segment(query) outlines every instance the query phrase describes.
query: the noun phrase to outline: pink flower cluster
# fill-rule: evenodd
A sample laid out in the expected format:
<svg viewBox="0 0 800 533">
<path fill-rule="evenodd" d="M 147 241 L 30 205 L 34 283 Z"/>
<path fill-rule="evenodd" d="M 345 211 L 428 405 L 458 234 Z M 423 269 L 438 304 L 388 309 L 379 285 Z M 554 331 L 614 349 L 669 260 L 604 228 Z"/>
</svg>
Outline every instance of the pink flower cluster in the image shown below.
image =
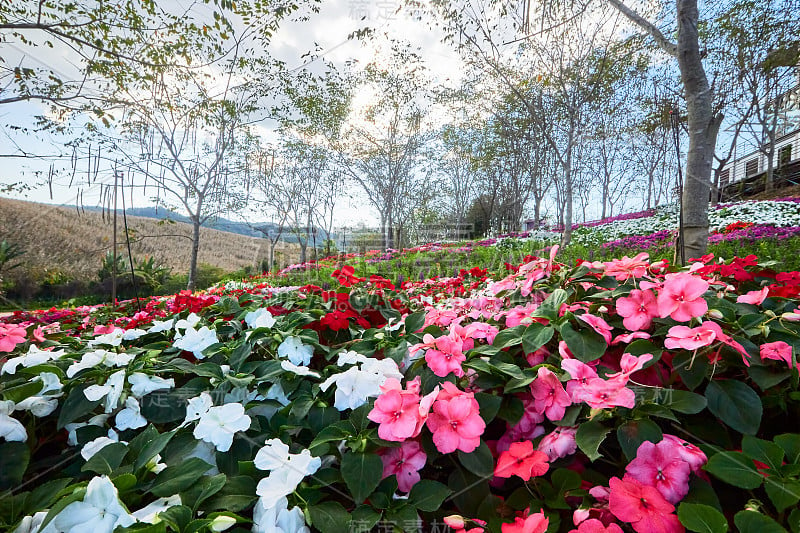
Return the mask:
<svg viewBox="0 0 800 533">
<path fill-rule="evenodd" d="M 441 453 L 450 453 L 457 450 L 469 453 L 475 450 L 480 444 L 480 437 L 485 429 L 485 423 L 479 414 L 479 405 L 473 393 L 462 391 L 447 381 L 427 395 L 420 397 L 420 378 L 416 377 L 404 390 L 398 380 L 390 377 L 381 387 L 382 393 L 376 400 L 373 408 L 368 415 L 369 419 L 379 424 L 378 431 L 379 437 L 385 440 L 399 442 L 418 436 L 423 426 L 427 425 L 432 434 L 434 444 Z"/>
<path fill-rule="evenodd" d="M 27 333 L 25 329 L 15 324 L 0 324 L 0 352 L 11 352 L 15 349 L 16 345 L 24 343 L 26 341 Z"/>
<path fill-rule="evenodd" d="M 561 363 L 562 368 L 568 372 L 572 379 L 567 382 L 566 392 L 574 403 L 584 402 L 594 409 L 607 409 L 615 407 L 623 407 L 632 408 L 635 404 L 635 395 L 634 391 L 626 387 L 631 375 L 637 371 L 642 369 L 645 364 L 652 359 L 652 354 L 643 354 L 637 357 L 625 352 L 620 359 L 621 371 L 611 375 L 606 379 L 600 378 L 593 367 L 575 359 L 564 359 Z"/>
</svg>

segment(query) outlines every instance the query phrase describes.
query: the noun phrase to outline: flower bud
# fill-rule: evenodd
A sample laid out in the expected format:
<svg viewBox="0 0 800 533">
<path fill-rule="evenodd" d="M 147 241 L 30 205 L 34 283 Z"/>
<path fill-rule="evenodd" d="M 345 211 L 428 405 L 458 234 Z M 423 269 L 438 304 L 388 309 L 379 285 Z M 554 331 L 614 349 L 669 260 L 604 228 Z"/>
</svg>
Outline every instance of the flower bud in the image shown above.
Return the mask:
<svg viewBox="0 0 800 533">
<path fill-rule="evenodd" d="M 215 532 L 219 532 L 227 530 L 238 521 L 234 518 L 229 516 L 223 515 L 215 517 L 209 525 L 211 531 Z"/>
<path fill-rule="evenodd" d="M 725 318 L 723 314 L 720 310 L 716 309 L 712 309 L 708 311 L 708 316 L 711 318 L 718 320 Z"/>
</svg>

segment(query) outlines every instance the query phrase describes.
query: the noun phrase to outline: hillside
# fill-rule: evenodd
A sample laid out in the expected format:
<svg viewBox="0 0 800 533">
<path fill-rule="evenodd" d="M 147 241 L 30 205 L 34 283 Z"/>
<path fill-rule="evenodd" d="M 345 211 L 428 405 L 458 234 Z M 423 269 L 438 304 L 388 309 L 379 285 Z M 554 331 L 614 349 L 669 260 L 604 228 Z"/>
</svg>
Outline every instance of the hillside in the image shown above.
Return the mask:
<svg viewBox="0 0 800 533">
<path fill-rule="evenodd" d="M 20 258 L 24 265 L 14 272 L 15 276 L 21 271 L 40 275 L 45 270 L 50 273 L 60 272 L 73 279 L 92 280 L 96 275 L 103 257 L 111 248 L 113 229 L 110 218 L 99 212 L 77 210 L 45 204 L 0 198 L 0 240 L 4 239 L 21 247 L 25 253 Z M 150 218 L 128 216 L 128 223 L 131 233 L 131 246 L 134 259 L 149 256 L 172 268 L 173 273 L 187 273 L 189 264 L 191 225 L 179 222 L 163 222 Z M 202 227 L 199 261 L 230 271 L 259 264 L 268 252 L 265 240 Z M 296 246 L 283 243 L 276 249 L 283 254 L 282 263 L 297 259 Z M 122 215 L 118 214 L 118 253 L 126 254 Z"/>
</svg>

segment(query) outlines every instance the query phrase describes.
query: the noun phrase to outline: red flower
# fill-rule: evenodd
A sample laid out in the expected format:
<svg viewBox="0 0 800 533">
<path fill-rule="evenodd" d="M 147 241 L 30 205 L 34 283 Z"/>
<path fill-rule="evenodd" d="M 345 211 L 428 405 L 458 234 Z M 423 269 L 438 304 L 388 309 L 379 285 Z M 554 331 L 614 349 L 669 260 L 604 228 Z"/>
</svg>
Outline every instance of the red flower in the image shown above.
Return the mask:
<svg viewBox="0 0 800 533">
<path fill-rule="evenodd" d="M 674 513 L 675 507 L 666 500 L 656 488 L 645 485 L 634 478 L 620 479 L 613 476 L 610 481 L 609 508 L 612 514 L 621 521 L 629 522 L 637 533 L 679 533 L 685 530 Z"/>
<path fill-rule="evenodd" d="M 515 475 L 527 481 L 533 477 L 537 477 L 546 473 L 549 467 L 548 456 L 543 451 L 534 450 L 532 442 L 528 440 L 527 441 L 512 443 L 509 448 L 509 450 L 502 453 L 499 458 L 495 470 L 495 476 L 505 478 Z"/>
</svg>

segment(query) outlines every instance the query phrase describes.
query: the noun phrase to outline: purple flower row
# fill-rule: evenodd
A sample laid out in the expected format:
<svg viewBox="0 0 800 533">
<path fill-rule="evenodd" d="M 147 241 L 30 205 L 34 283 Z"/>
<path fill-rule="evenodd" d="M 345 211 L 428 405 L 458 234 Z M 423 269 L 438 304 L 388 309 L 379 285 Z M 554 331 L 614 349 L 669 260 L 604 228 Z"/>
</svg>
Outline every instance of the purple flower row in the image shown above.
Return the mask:
<svg viewBox="0 0 800 533">
<path fill-rule="evenodd" d="M 714 234 L 709 237 L 709 243 L 716 243 L 724 241 L 728 241 L 745 240 L 754 241 L 767 238 L 783 239 L 800 236 L 800 226 L 784 227 L 776 227 L 769 225 L 758 225 L 736 230 L 726 234 Z"/>
<path fill-rule="evenodd" d="M 619 248 L 628 249 L 638 249 L 645 250 L 657 247 L 665 247 L 673 244 L 675 232 L 667 230 L 662 230 L 649 235 L 637 236 L 630 236 L 605 243 L 601 245 L 601 249 L 612 251 Z"/>
<path fill-rule="evenodd" d="M 573 230 L 582 227 L 595 227 L 617 221 L 626 220 L 630 220 L 654 216 L 656 212 L 655 208 L 638 212 L 621 214 L 613 217 L 607 217 L 603 219 L 575 224 L 571 225 Z M 554 226 L 553 231 L 563 231 L 563 226 Z"/>
</svg>

